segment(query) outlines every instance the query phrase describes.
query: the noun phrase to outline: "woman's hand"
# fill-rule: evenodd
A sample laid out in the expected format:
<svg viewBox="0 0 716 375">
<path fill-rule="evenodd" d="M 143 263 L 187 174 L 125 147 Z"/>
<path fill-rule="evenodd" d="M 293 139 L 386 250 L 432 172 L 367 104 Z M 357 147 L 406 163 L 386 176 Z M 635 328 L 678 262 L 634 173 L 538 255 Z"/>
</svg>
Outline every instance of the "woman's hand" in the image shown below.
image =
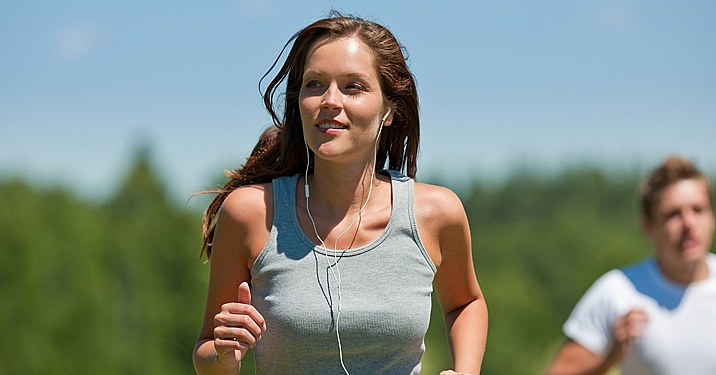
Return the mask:
<svg viewBox="0 0 716 375">
<path fill-rule="evenodd" d="M 238 294 L 238 302 L 231 302 L 222 305 L 221 310 L 214 318 L 214 345 L 219 362 L 228 367 L 237 367 L 249 348 L 253 348 L 261 338 L 261 334 L 266 328 L 264 317 L 251 305 L 251 293 L 247 282 L 243 282 L 239 285 Z"/>
</svg>

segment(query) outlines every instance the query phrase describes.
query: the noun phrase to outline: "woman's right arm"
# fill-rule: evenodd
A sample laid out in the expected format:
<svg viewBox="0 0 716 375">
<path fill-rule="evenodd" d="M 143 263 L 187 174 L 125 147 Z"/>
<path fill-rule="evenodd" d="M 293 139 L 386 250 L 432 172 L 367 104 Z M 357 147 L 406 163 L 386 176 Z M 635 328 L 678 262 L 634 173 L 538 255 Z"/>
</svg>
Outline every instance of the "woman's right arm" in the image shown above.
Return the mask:
<svg viewBox="0 0 716 375">
<path fill-rule="evenodd" d="M 250 268 L 268 239 L 272 220 L 273 203 L 272 191 L 269 184 L 245 186 L 237 189 L 226 198 L 218 215 L 213 241 L 207 302 L 201 331 L 193 353 L 194 367 L 198 375 L 221 374 L 239 374 L 241 361 L 249 347 L 253 347 L 261 337 L 261 333 L 266 329 L 263 317 L 250 303 L 250 292 L 248 284 L 250 280 Z"/>
</svg>

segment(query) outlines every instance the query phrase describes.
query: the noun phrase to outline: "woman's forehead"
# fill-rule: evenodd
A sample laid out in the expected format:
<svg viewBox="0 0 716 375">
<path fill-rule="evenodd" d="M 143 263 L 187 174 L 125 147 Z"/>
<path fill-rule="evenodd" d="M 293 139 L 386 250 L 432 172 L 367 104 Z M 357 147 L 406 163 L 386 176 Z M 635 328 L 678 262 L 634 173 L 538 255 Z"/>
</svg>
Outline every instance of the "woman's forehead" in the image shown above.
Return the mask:
<svg viewBox="0 0 716 375">
<path fill-rule="evenodd" d="M 312 65 L 316 64 L 316 58 L 322 59 L 320 62 L 338 64 L 344 66 L 353 65 L 351 66 L 368 65 L 370 68 L 370 75 L 379 75 L 377 69 L 375 57 L 371 49 L 366 43 L 356 36 L 345 36 L 347 37 L 334 38 L 326 37 L 315 42 L 310 48 L 303 68 L 304 72 Z"/>
</svg>

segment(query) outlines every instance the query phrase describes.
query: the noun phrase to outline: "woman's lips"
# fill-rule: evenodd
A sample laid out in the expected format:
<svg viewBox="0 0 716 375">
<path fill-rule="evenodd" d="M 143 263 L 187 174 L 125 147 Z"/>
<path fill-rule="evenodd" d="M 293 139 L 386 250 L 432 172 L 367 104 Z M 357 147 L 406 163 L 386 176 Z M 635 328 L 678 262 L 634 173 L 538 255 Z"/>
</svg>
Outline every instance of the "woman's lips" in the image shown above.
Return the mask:
<svg viewBox="0 0 716 375">
<path fill-rule="evenodd" d="M 317 124 L 317 127 L 321 129 L 344 129 L 348 127 L 340 123 L 335 122 L 324 122 L 326 123 L 321 123 Z"/>
<path fill-rule="evenodd" d="M 335 121 L 327 121 L 325 122 L 321 122 L 316 124 L 316 126 L 321 132 L 328 133 L 346 129 L 348 128 L 347 126 L 339 122 Z"/>
</svg>

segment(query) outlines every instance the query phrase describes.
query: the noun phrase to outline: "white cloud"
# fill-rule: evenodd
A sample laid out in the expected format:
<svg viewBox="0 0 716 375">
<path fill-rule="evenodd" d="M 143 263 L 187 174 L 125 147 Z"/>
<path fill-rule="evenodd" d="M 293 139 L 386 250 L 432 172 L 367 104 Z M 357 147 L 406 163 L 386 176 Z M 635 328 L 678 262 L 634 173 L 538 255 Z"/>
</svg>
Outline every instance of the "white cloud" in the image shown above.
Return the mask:
<svg viewBox="0 0 716 375">
<path fill-rule="evenodd" d="M 81 59 L 87 56 L 97 47 L 98 41 L 98 34 L 95 28 L 85 24 L 75 24 L 66 26 L 58 31 L 53 38 L 53 48 L 54 56 L 59 60 L 65 62 L 73 62 Z"/>
</svg>

